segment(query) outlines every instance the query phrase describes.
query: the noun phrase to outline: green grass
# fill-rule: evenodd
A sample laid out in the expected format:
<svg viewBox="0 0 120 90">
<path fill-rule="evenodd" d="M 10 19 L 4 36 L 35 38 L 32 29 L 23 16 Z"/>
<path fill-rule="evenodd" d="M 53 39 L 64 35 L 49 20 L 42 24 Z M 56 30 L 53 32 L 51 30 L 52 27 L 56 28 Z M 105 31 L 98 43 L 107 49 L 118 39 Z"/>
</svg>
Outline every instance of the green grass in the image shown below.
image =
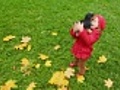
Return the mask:
<svg viewBox="0 0 120 90">
<path fill-rule="evenodd" d="M 72 45 L 73 40 L 69 34 L 69 30 L 73 23 L 77 20 L 81 19 L 86 13 L 90 11 L 102 14 L 106 18 L 107 22 L 107 26 L 103 34 L 98 43 L 95 44 L 95 49 L 91 58 L 87 63 L 87 66 L 91 69 L 85 74 L 86 79 L 85 83 L 81 84 L 77 82 L 75 77 L 71 78 L 69 87 L 73 90 L 108 90 L 104 85 L 104 79 L 111 78 L 114 82 L 114 86 L 109 90 L 119 90 L 120 88 L 119 83 L 120 85 L 120 77 L 119 79 L 120 73 L 119 71 L 120 67 L 120 55 L 119 57 L 120 51 L 120 17 L 119 19 L 120 13 L 120 9 L 119 5 L 120 1 L 118 0 L 112 1 L 114 0 L 59 0 L 0 0 L 0 57 L 0 85 L 3 85 L 8 79 L 13 79 L 17 80 L 18 88 L 15 90 L 25 90 L 29 83 L 33 81 L 37 83 L 37 86 L 35 90 L 56 90 L 54 86 L 49 85 L 48 82 L 54 72 L 63 69 L 67 68 L 69 64 L 73 59 L 72 54 L 71 56 L 70 49 Z M 21 64 L 21 59 L 25 57 L 28 58 L 32 62 L 36 62 L 42 64 L 39 69 L 33 69 L 31 74 L 28 76 L 24 76 L 20 71 Z M 27 50 L 21 51 L 14 50 L 13 46 L 20 42 L 22 36 L 26 36 L 26 35 L 31 37 L 32 39 L 30 43 L 32 45 L 32 49 L 29 53 Z M 46 68 L 38 58 L 38 53 L 43 53 L 49 55 L 52 62 L 52 67 Z M 9 42 L 2 42 L 2 38 L 10 34 L 15 35 L 17 38 Z M 105 64 L 98 64 L 96 63 L 99 56 L 104 55 L 109 59 Z M 61 44 L 61 49 L 57 51 L 53 51 L 53 47 L 58 44 Z M 58 36 L 52 36 L 50 32 L 58 32 Z M 16 70 L 11 69 L 15 65 Z"/>
</svg>

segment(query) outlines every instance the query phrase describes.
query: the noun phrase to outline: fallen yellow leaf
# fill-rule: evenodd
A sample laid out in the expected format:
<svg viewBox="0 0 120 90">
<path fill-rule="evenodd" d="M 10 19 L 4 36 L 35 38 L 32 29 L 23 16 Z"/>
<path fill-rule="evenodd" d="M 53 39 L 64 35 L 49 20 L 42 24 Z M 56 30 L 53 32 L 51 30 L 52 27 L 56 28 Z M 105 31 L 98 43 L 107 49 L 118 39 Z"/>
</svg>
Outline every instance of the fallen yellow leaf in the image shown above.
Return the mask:
<svg viewBox="0 0 120 90">
<path fill-rule="evenodd" d="M 68 69 L 64 72 L 65 76 L 65 77 L 70 78 L 72 76 L 74 76 L 75 70 L 72 68 L 66 68 Z"/>
<path fill-rule="evenodd" d="M 98 63 L 105 63 L 107 60 L 107 58 L 103 55 L 99 57 Z"/>
<path fill-rule="evenodd" d="M 54 50 L 57 50 L 61 48 L 60 45 L 56 45 L 54 48 Z"/>
<path fill-rule="evenodd" d="M 36 64 L 35 67 L 37 70 L 40 66 L 40 64 Z"/>
<path fill-rule="evenodd" d="M 27 88 L 26 90 L 34 90 L 35 86 L 36 88 L 36 83 L 35 82 L 31 82 Z"/>
<path fill-rule="evenodd" d="M 105 84 L 105 85 L 107 88 L 111 88 L 113 85 L 113 81 L 112 80 L 108 78 L 108 80 L 104 80 Z"/>
<path fill-rule="evenodd" d="M 23 58 L 21 61 L 22 66 L 21 67 L 21 72 L 25 74 L 23 75 L 30 75 L 32 66 L 31 65 L 31 64 L 27 58 Z"/>
<path fill-rule="evenodd" d="M 45 63 L 46 68 L 47 67 L 51 67 L 52 65 L 50 60 L 47 60 Z"/>
<path fill-rule="evenodd" d="M 52 32 L 51 35 L 56 36 L 59 34 L 56 32 Z"/>
<path fill-rule="evenodd" d="M 11 88 L 17 88 L 17 85 L 15 84 L 16 82 L 16 80 L 9 80 L 4 84 L 7 86 Z"/>
<path fill-rule="evenodd" d="M 5 37 L 4 36 L 3 41 L 9 41 L 15 38 L 15 36 L 11 35 L 9 35 Z"/>
<path fill-rule="evenodd" d="M 11 88 L 7 86 L 3 85 L 5 86 L 1 86 L 0 89 L 1 90 L 11 90 Z"/>
<path fill-rule="evenodd" d="M 26 43 L 28 43 L 31 39 L 31 37 L 25 36 L 24 38 L 23 36 L 21 42 Z"/>
<path fill-rule="evenodd" d="M 60 86 L 58 87 L 64 86 L 68 86 L 69 82 L 65 77 L 65 76 L 63 71 L 57 71 L 54 73 L 53 74 L 52 78 L 47 82 L 53 85 Z"/>
<path fill-rule="evenodd" d="M 49 58 L 49 56 L 43 54 L 39 54 L 39 58 L 42 60 L 45 60 Z"/>
<path fill-rule="evenodd" d="M 21 50 L 25 49 L 28 45 L 28 43 L 22 43 L 20 44 L 15 46 L 14 48 L 17 50 Z"/>
<path fill-rule="evenodd" d="M 30 51 L 32 46 L 30 45 L 28 45 L 27 50 Z"/>
<path fill-rule="evenodd" d="M 5 82 L 5 85 L 2 85 L 0 89 L 1 90 L 10 90 L 14 88 L 17 88 L 16 81 L 17 80 L 7 80 L 9 81 Z"/>
<path fill-rule="evenodd" d="M 28 43 L 22 43 L 21 42 L 20 47 L 27 47 L 28 45 Z"/>
<path fill-rule="evenodd" d="M 77 81 L 81 83 L 83 83 L 85 79 L 86 78 L 82 75 L 78 75 L 80 76 L 77 76 Z"/>
<path fill-rule="evenodd" d="M 20 63 L 24 66 L 26 66 L 30 65 L 30 63 L 28 59 L 27 58 L 23 58 L 21 61 L 23 61 Z"/>
</svg>

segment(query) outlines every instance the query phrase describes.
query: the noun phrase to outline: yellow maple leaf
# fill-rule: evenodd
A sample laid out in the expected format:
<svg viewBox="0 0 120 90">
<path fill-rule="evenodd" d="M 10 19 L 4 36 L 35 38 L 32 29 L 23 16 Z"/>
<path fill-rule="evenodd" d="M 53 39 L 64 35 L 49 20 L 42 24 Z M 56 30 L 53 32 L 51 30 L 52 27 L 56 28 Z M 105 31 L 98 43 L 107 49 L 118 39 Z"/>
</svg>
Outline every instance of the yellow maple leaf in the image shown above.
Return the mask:
<svg viewBox="0 0 120 90">
<path fill-rule="evenodd" d="M 11 90 L 11 88 L 5 85 L 3 86 L 2 87 L 1 85 L 0 90 Z"/>
<path fill-rule="evenodd" d="M 17 50 L 23 50 L 25 48 L 21 47 L 21 45 L 16 45 L 13 47 Z"/>
<path fill-rule="evenodd" d="M 51 67 L 52 65 L 50 60 L 47 60 L 45 63 L 46 68 L 47 67 Z"/>
<path fill-rule="evenodd" d="M 113 81 L 112 80 L 108 78 L 108 80 L 104 80 L 105 84 L 105 85 L 107 88 L 111 88 L 113 85 Z"/>
<path fill-rule="evenodd" d="M 28 43 L 21 43 L 20 46 L 23 47 L 27 47 L 28 45 Z"/>
<path fill-rule="evenodd" d="M 19 49 L 18 45 L 15 45 L 14 47 L 17 51 Z"/>
<path fill-rule="evenodd" d="M 17 50 L 21 50 L 25 49 L 28 45 L 28 43 L 22 43 L 20 44 L 15 46 L 14 48 Z"/>
<path fill-rule="evenodd" d="M 52 32 L 51 35 L 56 36 L 59 34 L 56 32 Z"/>
<path fill-rule="evenodd" d="M 14 88 L 17 88 L 16 81 L 17 80 L 11 80 L 13 79 L 9 80 L 6 82 L 5 81 L 5 85 L 1 86 L 0 90 L 10 90 Z"/>
<path fill-rule="evenodd" d="M 68 86 L 69 82 L 65 77 L 65 76 L 63 71 L 57 71 L 54 73 L 53 74 L 52 78 L 47 82 L 53 85 L 60 86 Z"/>
<path fill-rule="evenodd" d="M 57 50 L 61 48 L 60 45 L 56 45 L 54 48 L 54 50 Z"/>
<path fill-rule="evenodd" d="M 20 63 L 24 66 L 26 66 L 30 65 L 30 63 L 28 59 L 27 58 L 23 58 L 21 61 L 23 61 Z"/>
<path fill-rule="evenodd" d="M 107 60 L 107 58 L 103 55 L 99 57 L 98 63 L 105 63 Z"/>
<path fill-rule="evenodd" d="M 70 78 L 72 76 L 74 76 L 75 70 L 72 68 L 67 68 L 65 72 L 64 71 L 65 77 Z"/>
<path fill-rule="evenodd" d="M 26 90 L 34 90 L 35 86 L 36 88 L 36 83 L 35 82 L 31 82 L 27 88 Z"/>
<path fill-rule="evenodd" d="M 21 72 L 25 74 L 23 75 L 30 75 L 31 71 L 30 71 L 32 67 L 31 64 L 27 58 L 23 58 L 21 61 L 22 66 L 21 67 Z"/>
<path fill-rule="evenodd" d="M 40 64 L 35 64 L 35 68 L 38 69 L 40 66 Z"/>
<path fill-rule="evenodd" d="M 28 43 L 31 39 L 31 37 L 25 36 L 24 38 L 23 36 L 21 42 L 26 43 Z"/>
<path fill-rule="evenodd" d="M 9 35 L 5 37 L 4 36 L 3 41 L 9 41 L 15 38 L 15 36 L 11 35 Z"/>
<path fill-rule="evenodd" d="M 83 83 L 85 79 L 86 78 L 82 75 L 78 75 L 77 77 L 77 81 L 81 83 Z"/>
<path fill-rule="evenodd" d="M 57 84 L 63 86 L 68 86 L 69 82 L 68 80 L 64 78 L 61 82 L 62 83 Z"/>
<path fill-rule="evenodd" d="M 49 58 L 50 57 L 44 54 L 39 54 L 39 58 L 42 60 L 45 60 Z"/>
</svg>

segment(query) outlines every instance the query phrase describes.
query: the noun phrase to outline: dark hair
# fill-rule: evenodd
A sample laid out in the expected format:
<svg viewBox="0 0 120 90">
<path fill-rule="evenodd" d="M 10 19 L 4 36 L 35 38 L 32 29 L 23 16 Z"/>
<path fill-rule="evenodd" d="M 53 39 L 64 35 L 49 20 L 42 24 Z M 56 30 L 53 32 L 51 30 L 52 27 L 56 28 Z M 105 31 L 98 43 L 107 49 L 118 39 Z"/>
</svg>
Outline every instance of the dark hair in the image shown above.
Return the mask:
<svg viewBox="0 0 120 90">
<path fill-rule="evenodd" d="M 84 28 L 86 29 L 90 29 L 91 25 L 91 18 L 95 15 L 92 13 L 87 13 L 84 18 L 84 19 L 79 21 L 82 23 L 83 23 Z"/>
</svg>

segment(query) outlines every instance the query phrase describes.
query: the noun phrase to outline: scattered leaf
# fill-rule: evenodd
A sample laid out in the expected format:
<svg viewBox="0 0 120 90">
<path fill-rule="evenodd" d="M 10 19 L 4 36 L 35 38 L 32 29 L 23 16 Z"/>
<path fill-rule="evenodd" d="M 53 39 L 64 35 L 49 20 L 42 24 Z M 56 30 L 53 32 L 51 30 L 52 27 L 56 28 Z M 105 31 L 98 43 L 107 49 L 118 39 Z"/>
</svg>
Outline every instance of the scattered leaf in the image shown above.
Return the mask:
<svg viewBox="0 0 120 90">
<path fill-rule="evenodd" d="M 14 88 L 17 88 L 16 81 L 17 80 L 7 80 L 9 81 L 5 82 L 5 85 L 1 86 L 0 90 L 10 90 Z"/>
<path fill-rule="evenodd" d="M 40 64 L 36 64 L 35 67 L 37 70 L 40 66 Z"/>
<path fill-rule="evenodd" d="M 23 58 L 21 61 L 23 61 L 20 63 L 24 66 L 26 66 L 30 65 L 30 63 L 28 59 L 27 58 Z"/>
<path fill-rule="evenodd" d="M 54 50 L 57 50 L 61 48 L 60 45 L 56 45 L 54 48 Z"/>
<path fill-rule="evenodd" d="M 28 45 L 27 50 L 30 51 L 32 46 L 30 45 Z"/>
<path fill-rule="evenodd" d="M 25 36 L 24 38 L 23 36 L 21 42 L 26 43 L 28 43 L 31 39 L 31 37 Z"/>
<path fill-rule="evenodd" d="M 46 68 L 47 67 L 51 67 L 52 65 L 50 60 L 47 60 L 45 63 Z"/>
<path fill-rule="evenodd" d="M 0 90 L 11 90 L 11 88 L 5 85 L 3 86 L 2 87 L 1 85 Z"/>
<path fill-rule="evenodd" d="M 105 63 L 107 60 L 107 58 L 103 55 L 99 57 L 98 63 Z"/>
<path fill-rule="evenodd" d="M 32 82 L 31 82 L 27 88 L 26 90 L 34 90 L 35 86 L 36 88 L 36 83 Z"/>
<path fill-rule="evenodd" d="M 51 35 L 56 36 L 59 34 L 56 32 L 52 32 Z"/>
<path fill-rule="evenodd" d="M 66 68 L 68 69 L 64 72 L 65 76 L 65 77 L 70 78 L 72 76 L 74 76 L 75 70 L 71 68 Z"/>
<path fill-rule="evenodd" d="M 9 35 L 5 37 L 4 36 L 3 41 L 7 41 L 6 42 L 11 40 L 15 38 L 15 36 L 11 35 Z"/>
<path fill-rule="evenodd" d="M 104 80 L 105 84 L 105 85 L 107 88 L 111 88 L 113 85 L 113 81 L 112 80 L 108 78 L 108 80 Z"/>
<path fill-rule="evenodd" d="M 16 82 L 16 80 L 9 80 L 4 84 L 7 86 L 11 88 L 17 88 L 17 85 L 15 84 Z"/>
<path fill-rule="evenodd" d="M 39 58 L 42 60 L 45 60 L 49 58 L 49 56 L 43 54 L 39 54 Z"/>
<path fill-rule="evenodd" d="M 69 82 L 65 77 L 64 72 L 62 71 L 56 71 L 53 75 L 52 77 L 48 82 L 53 85 L 59 86 L 60 87 L 64 86 L 68 86 Z"/>
<path fill-rule="evenodd" d="M 77 76 L 77 81 L 81 83 L 83 83 L 85 79 L 86 78 L 82 75 L 78 75 L 80 76 Z"/>
<path fill-rule="evenodd" d="M 25 49 L 28 45 L 28 43 L 22 43 L 20 44 L 15 46 L 14 48 L 17 50 L 21 50 Z"/>
<path fill-rule="evenodd" d="M 23 58 L 21 61 L 21 66 L 22 64 L 21 68 L 21 72 L 25 74 L 23 75 L 30 75 L 32 66 L 31 65 L 31 64 L 27 58 Z"/>
</svg>

